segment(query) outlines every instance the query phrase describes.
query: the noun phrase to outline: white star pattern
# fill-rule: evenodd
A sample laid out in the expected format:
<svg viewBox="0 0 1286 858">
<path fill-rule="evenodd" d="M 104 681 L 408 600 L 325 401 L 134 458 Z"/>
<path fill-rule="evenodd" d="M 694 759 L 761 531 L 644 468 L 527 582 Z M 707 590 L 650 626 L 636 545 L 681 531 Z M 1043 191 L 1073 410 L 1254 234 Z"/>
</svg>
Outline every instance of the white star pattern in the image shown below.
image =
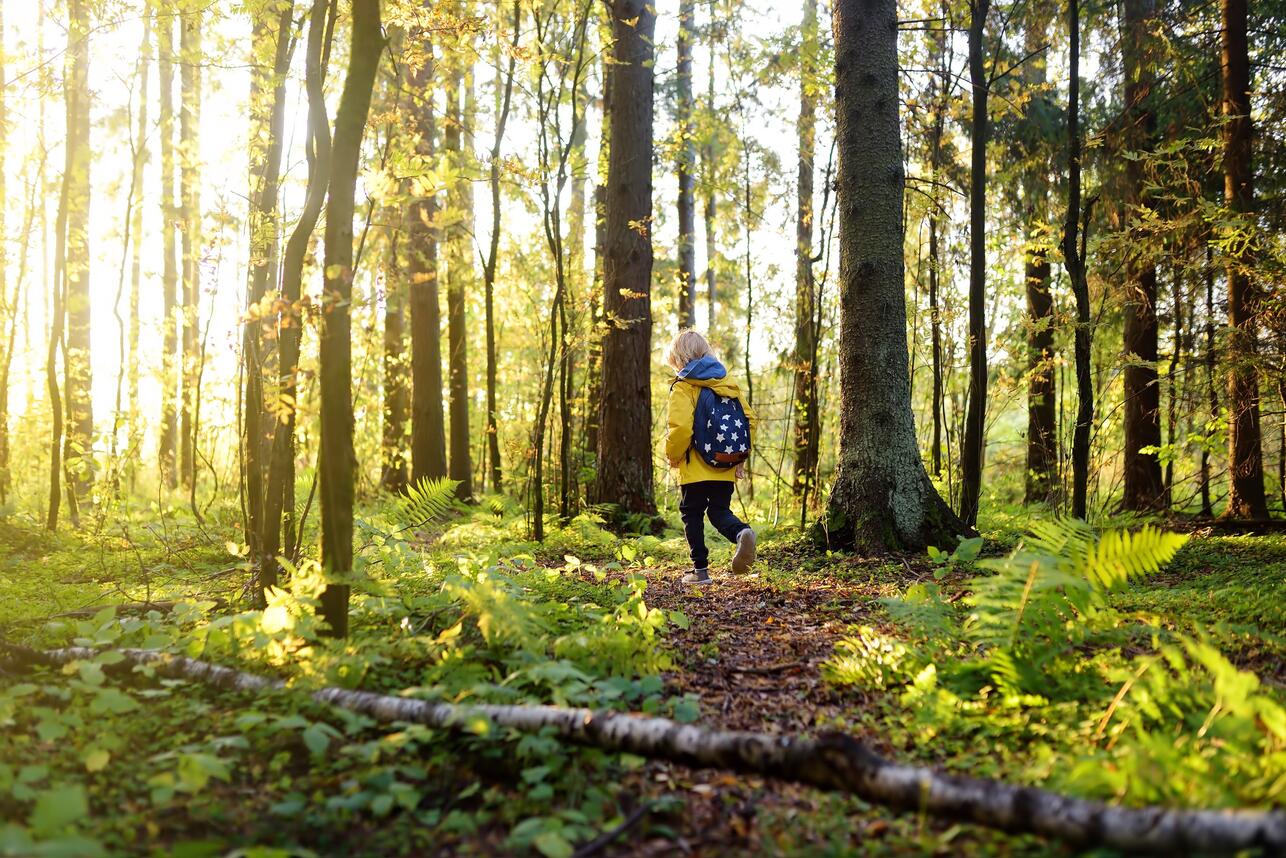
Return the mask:
<svg viewBox="0 0 1286 858">
<path fill-rule="evenodd" d="M 712 424 L 712 421 L 708 420 L 707 421 L 706 428 L 711 428 Z"/>
<path fill-rule="evenodd" d="M 741 427 L 742 426 L 742 422 L 739 418 L 734 421 L 737 427 Z"/>
<path fill-rule="evenodd" d="M 745 451 L 747 450 L 747 446 L 744 444 L 740 446 L 740 451 L 744 452 Z M 710 445 L 707 445 L 707 450 L 709 446 Z"/>
<path fill-rule="evenodd" d="M 731 439 L 735 441 L 738 437 L 737 433 L 733 432 L 730 437 Z"/>
<path fill-rule="evenodd" d="M 721 397 L 720 399 L 721 403 L 727 403 L 729 402 L 729 398 L 725 397 Z"/>
<path fill-rule="evenodd" d="M 733 448 L 730 446 L 725 449 L 725 453 L 729 454 L 733 453 Z"/>
<path fill-rule="evenodd" d="M 716 440 L 721 442 L 725 439 L 725 435 L 721 433 L 716 435 Z"/>
<path fill-rule="evenodd" d="M 705 453 L 706 452 L 710 452 L 711 450 L 712 445 L 708 443 L 707 442 L 704 446 Z"/>
</svg>

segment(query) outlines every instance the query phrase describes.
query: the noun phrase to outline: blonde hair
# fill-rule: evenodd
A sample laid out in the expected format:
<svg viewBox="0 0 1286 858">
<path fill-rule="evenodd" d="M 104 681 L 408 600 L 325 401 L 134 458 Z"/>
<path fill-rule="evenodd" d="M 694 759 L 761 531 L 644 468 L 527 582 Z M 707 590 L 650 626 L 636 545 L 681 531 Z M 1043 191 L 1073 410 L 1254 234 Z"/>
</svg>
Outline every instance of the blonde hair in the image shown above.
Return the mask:
<svg viewBox="0 0 1286 858">
<path fill-rule="evenodd" d="M 713 356 L 713 352 L 707 339 L 699 332 L 693 329 L 687 329 L 680 332 L 674 339 L 669 347 L 666 360 L 669 366 L 677 372 L 682 370 L 691 361 L 707 356 Z"/>
</svg>

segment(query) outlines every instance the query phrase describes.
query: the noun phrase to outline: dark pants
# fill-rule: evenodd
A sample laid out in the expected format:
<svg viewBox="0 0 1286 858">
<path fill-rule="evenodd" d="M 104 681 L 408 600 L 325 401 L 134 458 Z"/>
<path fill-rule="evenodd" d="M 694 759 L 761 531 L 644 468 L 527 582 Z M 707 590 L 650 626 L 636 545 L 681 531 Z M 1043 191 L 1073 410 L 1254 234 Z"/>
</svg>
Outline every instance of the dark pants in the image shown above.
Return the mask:
<svg viewBox="0 0 1286 858">
<path fill-rule="evenodd" d="M 708 480 L 681 485 L 681 498 L 679 507 L 694 569 L 708 568 L 709 555 L 704 536 L 704 519 L 707 514 L 712 525 L 731 542 L 735 542 L 738 534 L 747 526 L 729 509 L 735 485 L 732 481 Z"/>
</svg>

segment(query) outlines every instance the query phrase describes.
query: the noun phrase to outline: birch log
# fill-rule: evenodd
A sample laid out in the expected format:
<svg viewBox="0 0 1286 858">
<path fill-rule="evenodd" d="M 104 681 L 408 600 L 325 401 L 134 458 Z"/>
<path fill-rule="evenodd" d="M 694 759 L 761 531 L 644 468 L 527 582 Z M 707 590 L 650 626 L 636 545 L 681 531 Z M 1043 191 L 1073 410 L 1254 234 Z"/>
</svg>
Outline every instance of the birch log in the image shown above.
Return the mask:
<svg viewBox="0 0 1286 858">
<path fill-rule="evenodd" d="M 1258 848 L 1265 855 L 1286 855 L 1286 810 L 1191 810 L 1159 807 L 1127 808 L 992 780 L 946 775 L 927 768 L 889 762 L 846 733 L 831 733 L 812 738 L 718 730 L 657 717 L 540 705 L 456 705 L 329 687 L 312 692 L 313 699 L 386 721 L 399 721 L 458 731 L 481 715 L 497 725 L 531 733 L 546 728 L 573 743 L 701 768 L 727 769 L 853 794 L 872 804 L 969 822 L 1014 833 L 1031 833 L 1054 838 L 1082 848 L 1101 846 L 1128 852 L 1166 855 L 1223 854 Z M 285 688 L 285 682 L 202 661 L 151 650 L 124 649 L 125 664 L 148 665 L 164 676 L 195 680 L 227 690 L 260 691 Z M 15 662 L 59 665 L 96 656 L 102 651 L 77 646 L 44 651 L 1 645 Z"/>
</svg>

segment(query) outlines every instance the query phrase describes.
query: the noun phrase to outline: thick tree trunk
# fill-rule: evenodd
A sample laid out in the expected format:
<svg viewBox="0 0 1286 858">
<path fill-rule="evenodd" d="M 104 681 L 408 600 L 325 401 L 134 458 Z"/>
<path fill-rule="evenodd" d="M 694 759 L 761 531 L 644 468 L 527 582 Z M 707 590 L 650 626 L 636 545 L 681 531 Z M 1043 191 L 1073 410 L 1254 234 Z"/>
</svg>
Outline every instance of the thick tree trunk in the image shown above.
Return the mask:
<svg viewBox="0 0 1286 858">
<path fill-rule="evenodd" d="M 410 275 L 410 308 L 412 359 L 412 481 L 446 478 L 447 471 L 445 418 L 442 403 L 441 320 L 437 270 L 437 205 L 432 177 L 435 166 L 433 95 L 434 64 L 431 45 L 424 34 L 416 33 L 419 47 L 415 55 L 418 61 L 405 64 L 410 116 L 410 128 L 415 140 L 416 163 L 424 178 L 412 182 L 413 198 L 407 211 L 407 268 Z"/>
<path fill-rule="evenodd" d="M 841 376 L 840 446 L 838 468 L 823 527 L 830 544 L 863 545 L 878 549 L 921 548 L 931 543 L 943 545 L 967 530 L 933 489 L 921 460 L 913 422 L 906 331 L 902 218 L 904 186 L 898 107 L 897 9 L 894 0 L 839 0 L 833 14 L 835 57 L 840 237 L 840 327 L 839 360 Z"/>
<path fill-rule="evenodd" d="M 275 264 L 278 192 L 284 135 L 285 77 L 288 72 L 292 34 L 292 4 L 286 3 L 274 21 L 260 17 L 254 23 L 254 64 L 251 79 L 250 108 L 252 131 L 250 138 L 250 262 L 247 289 L 247 313 L 243 324 L 242 471 L 246 512 L 246 534 L 251 561 L 257 565 L 261 592 L 277 582 L 277 557 L 280 551 L 281 499 L 267 497 L 270 488 L 280 492 L 280 483 L 274 486 L 270 475 L 273 438 L 282 425 L 280 407 L 265 408 L 265 387 L 270 385 L 267 352 L 262 336 L 270 311 L 264 305 Z M 272 403 L 285 403 L 280 390 L 273 390 Z"/>
<path fill-rule="evenodd" d="M 198 382 L 198 349 L 201 249 L 200 172 L 201 52 L 202 7 L 190 2 L 188 10 L 180 17 L 181 97 L 180 130 L 181 155 L 180 160 L 181 208 L 179 218 L 182 224 L 182 391 L 179 434 L 180 454 L 180 480 L 189 488 L 194 485 L 196 440 L 194 416 Z"/>
<path fill-rule="evenodd" d="M 583 452 L 588 456 L 597 458 L 602 381 L 602 344 L 606 331 L 603 314 L 604 275 L 607 249 L 606 240 L 607 182 L 610 169 L 611 101 L 612 78 L 609 53 L 604 50 L 601 71 L 603 82 L 603 93 L 599 103 L 601 107 L 597 175 L 593 198 L 594 212 L 594 279 L 591 289 L 589 346 L 587 351 L 585 420 Z M 588 503 L 598 503 L 596 480 L 586 486 Z"/>
<path fill-rule="evenodd" d="M 793 489 L 801 498 L 808 486 L 815 484 L 819 435 L 816 371 L 813 362 L 817 348 L 816 313 L 816 285 L 813 271 L 814 175 L 816 107 L 812 89 L 815 85 L 813 66 L 817 55 L 817 0 L 806 0 L 801 28 L 800 109 L 797 129 L 798 153 L 797 180 L 795 333 L 793 362 L 795 407 Z"/>
<path fill-rule="evenodd" d="M 321 523 L 321 564 L 328 581 L 321 597 L 321 613 L 335 636 L 347 636 L 349 585 L 344 581 L 352 570 L 354 480 L 356 465 L 353 443 L 353 410 L 351 392 L 351 306 L 353 267 L 353 226 L 355 189 L 363 134 L 384 41 L 380 30 L 380 0 L 352 0 L 352 39 L 348 71 L 336 116 L 325 230 L 325 278 L 320 327 L 320 447 L 318 462 Z"/>
<path fill-rule="evenodd" d="M 67 62 L 67 118 L 68 178 L 66 182 L 66 248 L 64 264 L 66 326 L 65 371 L 66 428 L 62 463 L 67 474 L 71 512 L 74 520 L 79 501 L 87 496 L 92 477 L 92 451 L 93 429 L 91 341 L 91 305 L 89 224 L 91 195 L 90 168 L 91 163 L 89 58 L 90 16 L 88 0 L 68 0 L 69 20 Z"/>
<path fill-rule="evenodd" d="M 1257 356 L 1257 321 L 1258 301 L 1251 274 L 1254 247 L 1237 240 L 1228 252 L 1229 372 L 1228 390 L 1230 491 L 1225 516 L 1243 519 L 1266 519 L 1268 515 L 1263 473 Z M 1245 219 L 1247 229 L 1253 230 L 1254 207 L 1250 81 L 1247 34 L 1247 0 L 1222 0 L 1221 56 L 1222 65 L 1225 202 L 1231 213 Z"/>
<path fill-rule="evenodd" d="M 468 230 L 472 229 L 471 206 L 467 206 L 466 195 L 471 192 L 465 172 L 466 155 L 462 142 L 465 118 L 462 103 L 465 76 L 461 64 L 466 60 L 463 54 L 452 59 L 446 94 L 447 117 L 443 145 L 448 176 L 446 243 L 449 377 L 448 392 L 450 435 L 448 476 L 457 483 L 456 496 L 464 501 L 472 498 L 472 475 L 468 397 L 467 331 L 465 295 L 467 285 L 473 274 Z"/>
<path fill-rule="evenodd" d="M 718 258 L 716 226 L 716 190 L 717 168 L 715 153 L 711 140 L 712 134 L 708 129 L 706 139 L 701 148 L 703 179 L 705 192 L 703 210 L 706 262 L 705 278 L 707 309 L 707 333 L 713 335 L 716 318 L 717 287 L 716 270 Z M 715 116 L 715 37 L 716 29 L 712 22 L 708 28 L 708 66 L 705 110 L 711 121 Z"/>
<path fill-rule="evenodd" d="M 1062 241 L 1064 258 L 1071 282 L 1076 304 L 1076 323 L 1074 343 L 1078 406 L 1072 448 L 1073 482 L 1072 516 L 1082 519 L 1087 518 L 1087 503 L 1090 442 L 1094 411 L 1091 359 L 1091 315 L 1082 239 L 1078 242 L 1081 216 L 1081 146 L 1079 126 L 1079 63 L 1080 35 L 1079 0 L 1069 0 L 1069 95 L 1068 118 L 1068 160 L 1069 164 L 1068 203 Z"/>
<path fill-rule="evenodd" d="M 970 201 L 970 265 L 968 331 L 970 374 L 964 436 L 961 451 L 961 489 L 960 518 L 971 527 L 977 519 L 985 450 L 985 424 L 988 376 L 987 357 L 987 331 L 985 318 L 986 286 L 986 149 L 989 133 L 988 100 L 990 83 L 987 77 L 983 42 L 990 0 L 971 0 L 971 18 L 968 34 L 968 61 L 972 91 Z"/>
<path fill-rule="evenodd" d="M 173 33 L 177 16 L 168 10 L 157 14 L 159 87 L 159 127 L 161 167 L 162 263 L 162 295 L 161 424 L 159 446 L 159 465 L 162 484 L 172 489 L 178 485 L 177 453 L 178 439 L 176 395 L 178 390 L 177 361 L 178 339 L 178 312 L 177 215 L 178 207 L 174 197 L 176 178 L 175 174 L 174 117 L 174 52 Z"/>
<path fill-rule="evenodd" d="M 608 67 L 611 80 L 610 146 L 606 207 L 603 302 L 606 329 L 602 346 L 602 377 L 599 410 L 596 498 L 617 503 L 625 512 L 655 513 L 651 435 L 651 240 L 654 53 L 655 9 L 643 0 L 618 0 L 612 18 L 614 62 Z"/>
<path fill-rule="evenodd" d="M 692 82 L 692 55 L 695 9 L 695 0 L 681 0 L 679 11 L 679 27 L 677 43 L 676 110 L 676 132 L 679 136 L 677 166 L 678 188 L 678 269 L 677 274 L 678 322 L 680 329 L 695 327 L 696 284 L 695 263 L 695 173 L 697 162 L 694 116 L 695 105 Z"/>
<path fill-rule="evenodd" d="M 1147 242 L 1131 240 L 1125 286 L 1123 349 L 1126 362 L 1124 373 L 1124 509 L 1141 511 L 1161 509 L 1165 503 L 1162 471 L 1157 453 L 1142 453 L 1143 448 L 1157 448 L 1161 445 L 1160 392 L 1158 373 L 1157 273 L 1155 261 L 1147 250 L 1136 251 Z M 1154 145 L 1156 119 L 1152 104 L 1152 90 L 1155 84 L 1155 62 L 1151 29 L 1155 26 L 1155 0 L 1125 0 L 1122 38 L 1125 72 L 1126 147 L 1144 156 Z M 1131 231 L 1137 231 L 1151 204 L 1147 186 L 1146 164 L 1142 157 L 1126 160 L 1126 219 Z"/>
<path fill-rule="evenodd" d="M 1286 813 L 1280 810 L 1191 810 L 1157 807 L 1131 808 L 1071 797 L 1033 787 L 1015 786 L 1000 781 L 943 774 L 933 769 L 890 762 L 847 733 L 830 732 L 815 738 L 723 730 L 638 714 L 543 705 L 451 704 L 326 686 L 310 693 L 315 701 L 366 715 L 380 722 L 406 722 L 463 732 L 480 717 L 495 725 L 528 733 L 549 733 L 574 744 L 702 768 L 717 768 L 774 778 L 855 795 L 867 802 L 896 810 L 959 820 L 1014 833 L 1034 833 L 1084 849 L 1102 847 L 1124 852 L 1165 855 L 1222 854 L 1259 849 L 1273 855 L 1286 848 Z M 160 676 L 198 681 L 226 691 L 245 693 L 277 692 L 286 689 L 285 682 L 194 659 L 154 651 L 119 649 L 129 666 L 148 665 Z M 101 651 L 77 646 L 40 652 L 6 645 L 7 662 L 17 665 L 64 665 L 95 658 Z"/>
</svg>

